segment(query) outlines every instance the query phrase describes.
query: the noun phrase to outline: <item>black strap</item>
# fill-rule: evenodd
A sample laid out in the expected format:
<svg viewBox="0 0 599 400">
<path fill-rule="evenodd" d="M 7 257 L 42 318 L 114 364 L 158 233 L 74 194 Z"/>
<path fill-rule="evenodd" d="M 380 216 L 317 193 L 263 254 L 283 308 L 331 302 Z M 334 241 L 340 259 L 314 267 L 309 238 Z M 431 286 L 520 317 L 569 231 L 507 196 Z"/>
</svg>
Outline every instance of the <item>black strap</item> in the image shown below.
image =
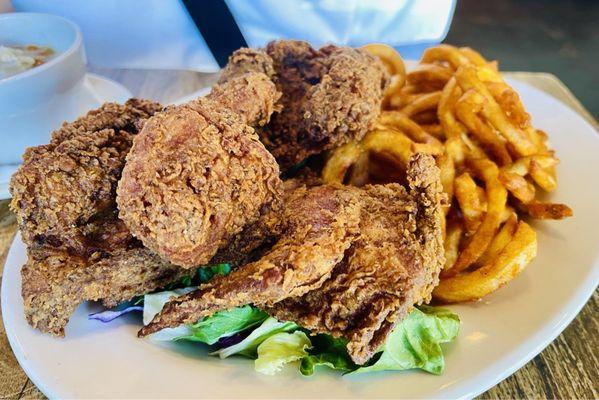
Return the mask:
<svg viewBox="0 0 599 400">
<path fill-rule="evenodd" d="M 230 55 L 236 50 L 241 47 L 247 47 L 247 44 L 240 30 L 224 0 L 181 0 L 207 44 L 214 57 L 221 68 L 225 66 Z"/>
</svg>

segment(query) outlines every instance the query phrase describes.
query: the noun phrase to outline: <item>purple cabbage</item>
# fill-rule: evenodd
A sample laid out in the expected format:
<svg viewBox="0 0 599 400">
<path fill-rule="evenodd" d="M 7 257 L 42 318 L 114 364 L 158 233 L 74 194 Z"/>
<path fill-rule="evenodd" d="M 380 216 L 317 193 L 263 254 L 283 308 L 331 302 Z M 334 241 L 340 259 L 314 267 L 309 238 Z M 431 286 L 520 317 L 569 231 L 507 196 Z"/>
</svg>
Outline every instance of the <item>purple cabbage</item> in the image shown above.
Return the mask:
<svg viewBox="0 0 599 400">
<path fill-rule="evenodd" d="M 90 314 L 88 317 L 89 320 L 98 320 L 102 322 L 107 323 L 128 313 L 138 311 L 143 311 L 143 306 L 130 306 L 120 310 L 106 310 L 101 312 Z"/>
</svg>

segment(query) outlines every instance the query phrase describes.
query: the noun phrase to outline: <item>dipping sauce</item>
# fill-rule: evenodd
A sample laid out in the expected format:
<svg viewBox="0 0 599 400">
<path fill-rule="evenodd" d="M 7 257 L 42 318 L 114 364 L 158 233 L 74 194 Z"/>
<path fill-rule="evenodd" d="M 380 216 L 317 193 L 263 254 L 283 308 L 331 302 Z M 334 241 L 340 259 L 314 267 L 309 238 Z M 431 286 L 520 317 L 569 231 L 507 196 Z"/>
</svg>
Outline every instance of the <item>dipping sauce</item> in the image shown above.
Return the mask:
<svg viewBox="0 0 599 400">
<path fill-rule="evenodd" d="M 48 61 L 54 55 L 54 51 L 51 48 L 33 45 L 17 46 L 8 46 L 0 45 L 0 79 L 3 79 L 25 71 L 40 65 Z"/>
</svg>

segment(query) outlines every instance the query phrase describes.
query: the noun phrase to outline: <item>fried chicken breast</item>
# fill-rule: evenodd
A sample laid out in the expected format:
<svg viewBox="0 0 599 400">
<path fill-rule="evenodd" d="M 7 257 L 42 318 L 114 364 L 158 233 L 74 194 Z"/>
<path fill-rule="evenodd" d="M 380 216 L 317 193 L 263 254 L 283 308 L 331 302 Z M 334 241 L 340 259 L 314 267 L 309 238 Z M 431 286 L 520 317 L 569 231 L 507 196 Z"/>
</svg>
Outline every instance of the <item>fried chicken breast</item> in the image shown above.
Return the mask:
<svg viewBox="0 0 599 400">
<path fill-rule="evenodd" d="M 53 134 L 49 144 L 28 149 L 24 156 L 24 163 L 11 178 L 12 209 L 15 213 L 28 253 L 28 261 L 21 271 L 25 316 L 32 326 L 44 332 L 64 337 L 64 328 L 78 304 L 86 300 L 102 300 L 106 305 L 113 306 L 136 295 L 147 293 L 185 275 L 187 271 L 166 262 L 142 246 L 118 217 L 116 205 L 116 186 L 134 136 L 138 133 L 143 121 L 162 108 L 158 103 L 133 99 L 122 105 L 110 103 L 71 123 L 65 124 Z"/>
<path fill-rule="evenodd" d="M 315 51 L 308 43 L 301 41 L 282 40 L 270 42 L 264 50 L 240 49 L 232 55 L 221 76 L 221 83 L 246 72 L 261 72 L 270 76 L 282 94 L 280 111 L 273 114 L 270 124 L 259 130 L 261 139 L 273 154 L 284 171 L 309 156 L 344 144 L 351 140 L 360 140 L 371 127 L 379 114 L 384 89 L 387 83 L 387 76 L 384 68 L 378 60 L 363 50 L 329 45 Z"/>
<path fill-rule="evenodd" d="M 259 140 L 252 126 L 266 124 L 279 96 L 274 85 L 266 75 L 258 73 L 240 75 L 213 89 L 208 96 L 180 106 L 169 107 L 148 120 L 140 134 L 135 139 L 117 188 L 117 201 L 120 211 L 119 215 L 131 231 L 146 246 L 174 264 L 189 268 L 207 263 L 219 249 L 225 247 L 245 226 L 253 223 L 280 198 L 279 168 L 275 160 Z"/>
<path fill-rule="evenodd" d="M 348 350 L 355 363 L 364 363 L 375 353 L 396 324 L 418 303 L 429 300 L 444 261 L 441 222 L 441 188 L 438 169 L 432 157 L 425 155 L 415 155 L 408 169 L 409 190 L 398 184 L 370 185 L 361 188 L 325 185 L 296 190 L 286 204 L 279 241 L 259 260 L 241 267 L 225 277 L 219 277 L 195 291 L 170 301 L 151 323 L 140 331 L 141 336 L 184 323 L 192 323 L 217 311 L 250 303 L 263 308 L 280 319 L 293 321 L 315 332 L 327 333 L 349 339 Z"/>
</svg>

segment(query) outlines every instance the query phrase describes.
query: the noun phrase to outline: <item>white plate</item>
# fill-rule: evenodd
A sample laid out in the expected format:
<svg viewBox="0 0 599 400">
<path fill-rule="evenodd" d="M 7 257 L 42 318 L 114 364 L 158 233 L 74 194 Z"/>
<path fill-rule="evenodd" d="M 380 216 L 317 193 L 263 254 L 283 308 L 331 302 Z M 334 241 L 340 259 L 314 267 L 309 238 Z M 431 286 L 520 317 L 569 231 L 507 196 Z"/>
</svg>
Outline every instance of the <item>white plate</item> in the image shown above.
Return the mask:
<svg viewBox="0 0 599 400">
<path fill-rule="evenodd" d="M 84 79 L 81 98 L 76 99 L 79 103 L 78 107 L 82 113 L 97 108 L 105 102 L 124 102 L 132 96 L 130 92 L 125 87 L 118 83 L 107 78 L 91 73 L 87 73 Z M 7 165 L 0 165 L 0 200 L 10 198 L 9 187 L 10 178 L 19 166 L 19 164 L 11 164 Z"/>
<path fill-rule="evenodd" d="M 455 398 L 476 396 L 508 376 L 537 354 L 555 338 L 576 315 L 596 288 L 599 278 L 599 188 L 597 174 L 599 170 L 599 137 L 594 129 L 577 114 L 553 98 L 522 83 L 512 81 L 532 115 L 536 126 L 548 132 L 562 162 L 559 168 L 559 188 L 550 198 L 572 205 L 575 217 L 564 221 L 535 223 L 539 240 L 539 255 L 520 277 L 482 302 L 450 307 L 460 315 L 463 322 L 458 341 L 445 348 L 446 370 L 441 377 L 420 372 L 380 373 L 354 377 L 343 377 L 337 373 L 320 370 L 311 378 L 304 378 L 291 368 L 281 375 L 269 377 L 254 372 L 252 362 L 244 359 L 222 360 L 208 356 L 201 346 L 192 344 L 158 345 L 135 337 L 141 321 L 133 316 L 106 324 L 86 319 L 87 314 L 98 306 L 87 304 L 79 307 L 68 326 L 66 339 L 56 339 L 29 328 L 23 316 L 19 268 L 25 261 L 25 249 L 19 237 L 14 241 L 5 266 L 2 289 L 2 311 L 9 340 L 20 363 L 33 382 L 47 395 L 54 398 L 346 398 Z"/>
</svg>

